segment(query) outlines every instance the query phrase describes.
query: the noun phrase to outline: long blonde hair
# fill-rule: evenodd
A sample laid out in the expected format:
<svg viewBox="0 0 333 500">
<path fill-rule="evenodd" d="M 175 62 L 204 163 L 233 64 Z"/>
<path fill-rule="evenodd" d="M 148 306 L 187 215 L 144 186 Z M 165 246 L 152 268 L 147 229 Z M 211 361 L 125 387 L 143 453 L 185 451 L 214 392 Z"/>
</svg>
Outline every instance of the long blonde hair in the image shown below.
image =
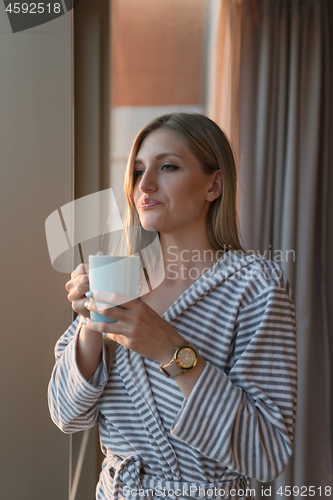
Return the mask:
<svg viewBox="0 0 333 500">
<path fill-rule="evenodd" d="M 237 180 L 235 159 L 230 142 L 224 133 L 215 122 L 202 114 L 177 112 L 163 115 L 154 119 L 139 132 L 134 141 L 129 157 L 126 170 L 124 188 L 127 205 L 125 227 L 141 225 L 133 200 L 134 176 L 134 164 L 139 148 L 146 137 L 152 132 L 160 128 L 164 128 L 173 131 L 179 138 L 183 140 L 199 161 L 203 172 L 209 175 L 219 169 L 222 171 L 223 189 L 221 196 L 212 202 L 207 217 L 207 234 L 210 242 L 214 248 L 228 250 L 243 250 L 240 240 L 238 228 L 236 204 L 237 196 Z"/>
</svg>

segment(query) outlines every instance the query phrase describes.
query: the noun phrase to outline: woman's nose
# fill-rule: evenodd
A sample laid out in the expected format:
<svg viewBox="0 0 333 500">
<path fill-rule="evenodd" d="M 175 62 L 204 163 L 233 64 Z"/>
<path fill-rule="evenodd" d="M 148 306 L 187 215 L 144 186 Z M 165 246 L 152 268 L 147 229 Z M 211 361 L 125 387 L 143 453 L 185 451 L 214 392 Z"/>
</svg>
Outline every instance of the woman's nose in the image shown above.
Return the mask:
<svg viewBox="0 0 333 500">
<path fill-rule="evenodd" d="M 157 182 L 155 174 L 151 171 L 145 170 L 141 177 L 139 187 L 142 193 L 150 192 L 153 192 L 157 190 Z"/>
</svg>

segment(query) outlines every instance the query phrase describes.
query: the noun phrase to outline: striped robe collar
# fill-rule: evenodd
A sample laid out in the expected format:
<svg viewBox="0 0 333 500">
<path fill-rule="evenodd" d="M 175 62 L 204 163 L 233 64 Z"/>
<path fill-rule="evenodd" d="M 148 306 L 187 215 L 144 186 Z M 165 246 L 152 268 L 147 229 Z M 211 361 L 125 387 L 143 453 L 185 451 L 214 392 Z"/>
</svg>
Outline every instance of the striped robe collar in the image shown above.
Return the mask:
<svg viewBox="0 0 333 500">
<path fill-rule="evenodd" d="M 120 345 L 118 349 L 117 360 L 117 368 L 129 395 L 133 403 L 140 415 L 146 431 L 149 444 L 154 451 L 160 470 L 154 470 L 158 477 L 162 474 L 166 480 L 175 481 L 181 480 L 177 457 L 165 430 L 158 412 L 142 357 Z M 170 323 L 184 311 L 190 307 L 239 270 L 256 260 L 263 260 L 260 255 L 248 255 L 242 252 L 229 251 L 219 259 L 217 263 L 186 290 L 170 307 L 162 317 Z"/>
<path fill-rule="evenodd" d="M 212 290 L 228 279 L 232 275 L 236 273 L 241 269 L 258 260 L 263 260 L 262 256 L 258 254 L 254 255 L 249 255 L 241 251 L 233 251 L 229 250 L 204 274 L 189 287 L 170 307 L 164 314 L 163 318 L 170 322 L 171 322 L 184 311 L 200 300 Z"/>
</svg>

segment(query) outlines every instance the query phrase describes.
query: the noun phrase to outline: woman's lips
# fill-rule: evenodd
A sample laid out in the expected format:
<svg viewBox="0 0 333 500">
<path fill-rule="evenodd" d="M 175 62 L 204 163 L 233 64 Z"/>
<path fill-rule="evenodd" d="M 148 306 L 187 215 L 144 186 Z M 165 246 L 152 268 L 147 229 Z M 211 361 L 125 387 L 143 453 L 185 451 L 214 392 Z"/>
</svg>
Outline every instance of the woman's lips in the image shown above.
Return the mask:
<svg viewBox="0 0 333 500">
<path fill-rule="evenodd" d="M 144 199 L 140 204 L 140 208 L 142 208 L 144 210 L 148 209 L 153 208 L 158 205 L 161 204 L 158 200 L 152 199 Z"/>
</svg>

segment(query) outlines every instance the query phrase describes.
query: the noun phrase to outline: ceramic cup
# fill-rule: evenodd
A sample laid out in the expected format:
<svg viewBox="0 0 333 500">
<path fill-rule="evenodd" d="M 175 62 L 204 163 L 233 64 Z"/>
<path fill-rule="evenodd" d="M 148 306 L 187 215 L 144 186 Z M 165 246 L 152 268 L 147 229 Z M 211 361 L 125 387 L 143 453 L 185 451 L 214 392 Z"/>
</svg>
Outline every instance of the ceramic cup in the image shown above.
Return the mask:
<svg viewBox="0 0 333 500">
<path fill-rule="evenodd" d="M 96 255 L 89 255 L 89 281 L 90 291 L 97 291 L 95 290 L 116 292 L 127 296 L 131 298 L 138 298 L 138 285 L 140 262 L 139 256 L 130 256 L 126 257 L 118 256 Z M 97 321 L 112 323 L 117 321 L 112 318 L 108 317 L 95 312 L 91 311 L 90 315 L 92 320 Z"/>
</svg>

